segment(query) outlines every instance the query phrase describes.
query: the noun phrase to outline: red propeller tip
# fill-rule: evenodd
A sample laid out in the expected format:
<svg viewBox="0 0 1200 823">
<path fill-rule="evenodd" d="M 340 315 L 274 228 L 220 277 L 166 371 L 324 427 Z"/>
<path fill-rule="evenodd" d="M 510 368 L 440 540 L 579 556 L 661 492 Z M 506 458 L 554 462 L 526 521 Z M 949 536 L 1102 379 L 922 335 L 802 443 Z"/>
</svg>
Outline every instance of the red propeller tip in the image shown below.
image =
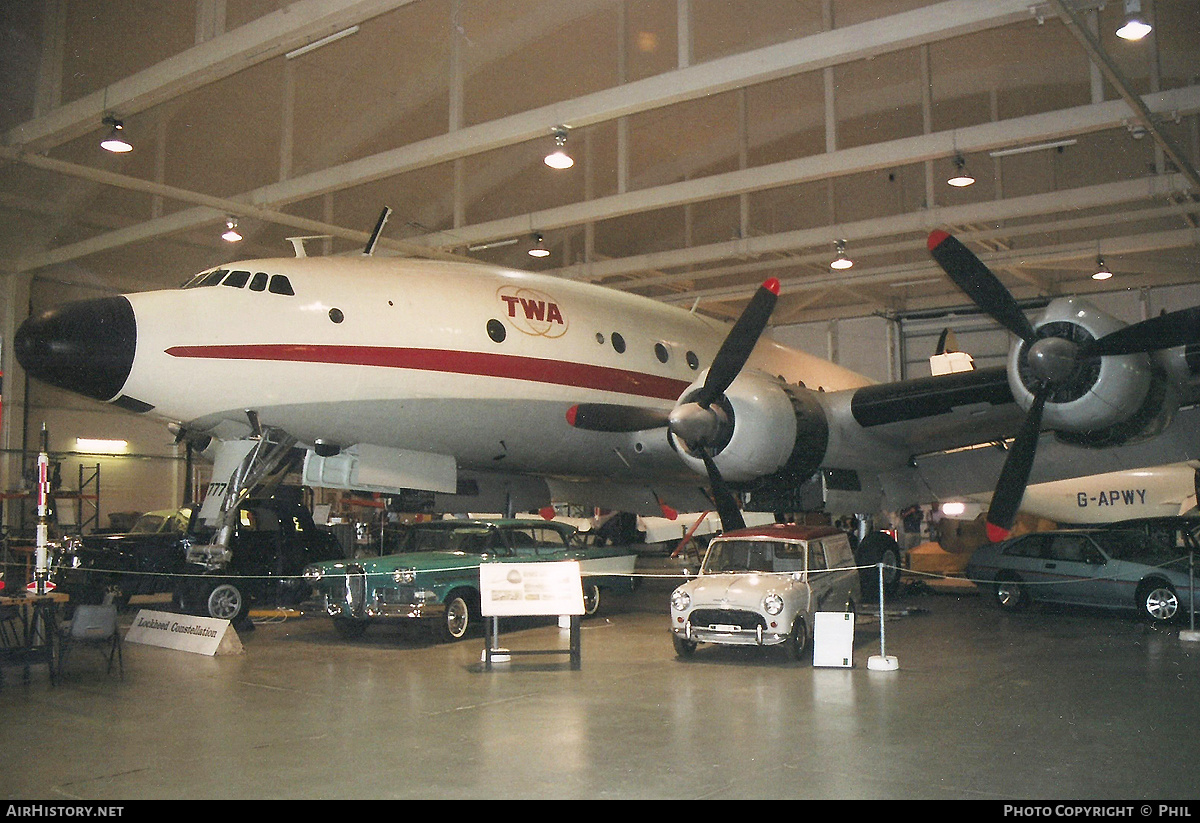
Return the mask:
<svg viewBox="0 0 1200 823">
<path fill-rule="evenodd" d="M 986 533 L 991 543 L 1001 542 L 1007 539 L 1011 533 L 1008 529 L 989 522 L 986 525 Z"/>
<path fill-rule="evenodd" d="M 664 517 L 672 522 L 678 518 L 678 511 L 672 507 L 665 504 L 660 504 L 660 509 Z"/>
<path fill-rule="evenodd" d="M 781 284 L 777 278 L 769 278 L 763 282 L 762 287 L 773 293 L 774 295 L 778 296 L 780 292 Z"/>
<path fill-rule="evenodd" d="M 578 405 L 573 405 L 566 411 L 566 419 L 569 425 L 573 427 L 575 426 L 578 412 Z"/>
<path fill-rule="evenodd" d="M 553 507 L 544 507 L 539 510 L 540 517 L 548 521 L 553 521 L 556 516 L 556 513 Z"/>
<path fill-rule="evenodd" d="M 949 233 L 942 230 L 934 230 L 929 234 L 927 244 L 928 249 L 931 251 L 941 244 L 943 242 L 950 237 Z"/>
</svg>

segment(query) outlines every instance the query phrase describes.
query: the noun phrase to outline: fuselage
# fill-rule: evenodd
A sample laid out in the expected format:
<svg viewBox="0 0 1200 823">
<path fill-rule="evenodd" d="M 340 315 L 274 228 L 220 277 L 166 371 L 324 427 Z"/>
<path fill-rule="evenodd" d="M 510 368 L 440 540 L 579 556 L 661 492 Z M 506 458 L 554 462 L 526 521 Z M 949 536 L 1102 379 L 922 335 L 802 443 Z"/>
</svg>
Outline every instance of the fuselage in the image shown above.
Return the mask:
<svg viewBox="0 0 1200 823">
<path fill-rule="evenodd" d="M 33 317 L 17 336 L 23 362 L 33 376 L 75 391 L 79 373 L 108 375 L 82 393 L 225 438 L 248 434 L 247 410 L 254 411 L 261 425 L 282 428 L 304 443 L 372 444 L 454 456 L 460 468 L 571 476 L 641 477 L 690 474 L 672 452 L 664 429 L 633 433 L 588 432 L 569 426 L 565 412 L 576 403 L 612 403 L 671 409 L 680 395 L 704 374 L 729 329 L 722 323 L 647 298 L 580 283 L 479 265 L 366 257 L 273 259 L 239 262 L 197 275 L 184 288 L 125 295 L 131 316 L 90 323 L 106 329 L 89 348 L 87 330 L 80 330 L 68 375 L 59 356 L 32 357 L 40 331 Z M 834 391 L 868 384 L 862 376 L 763 338 L 747 366 L 813 389 Z M 87 327 L 86 302 L 52 329 L 61 338 L 64 325 Z M 103 370 L 79 368 L 87 354 L 104 359 Z"/>
</svg>

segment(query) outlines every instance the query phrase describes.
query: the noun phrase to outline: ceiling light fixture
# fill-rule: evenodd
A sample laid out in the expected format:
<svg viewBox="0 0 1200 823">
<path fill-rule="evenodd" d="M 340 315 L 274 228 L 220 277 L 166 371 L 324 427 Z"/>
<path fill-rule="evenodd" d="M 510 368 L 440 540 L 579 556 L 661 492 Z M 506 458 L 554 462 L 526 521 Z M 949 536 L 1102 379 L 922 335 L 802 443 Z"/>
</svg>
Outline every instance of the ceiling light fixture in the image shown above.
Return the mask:
<svg viewBox="0 0 1200 823">
<path fill-rule="evenodd" d="M 954 159 L 955 173 L 946 181 L 949 185 L 960 188 L 969 186 L 975 184 L 975 178 L 966 171 L 965 164 L 965 159 L 961 153 L 955 155 Z"/>
<path fill-rule="evenodd" d="M 546 165 L 552 168 L 561 170 L 571 168 L 574 164 L 573 159 L 566 153 L 565 148 L 567 137 L 567 129 L 564 125 L 554 128 L 554 136 L 556 149 L 545 157 L 544 161 Z"/>
<path fill-rule="evenodd" d="M 1060 149 L 1077 144 L 1077 139 L 1071 138 L 1062 140 L 1041 143 L 1004 149 L 990 151 L 989 156 L 993 158 L 997 158 L 1032 152 L 1041 150 L 1054 149 Z"/>
<path fill-rule="evenodd" d="M 101 142 L 101 147 L 112 153 L 126 153 L 131 151 L 133 147 L 124 137 L 122 133 L 124 128 L 122 120 L 108 114 L 102 119 L 103 124 L 111 127 L 109 134 Z"/>
<path fill-rule="evenodd" d="M 539 258 L 543 258 L 550 255 L 550 251 L 544 247 L 543 237 L 541 233 L 536 233 L 533 235 L 534 245 L 529 249 L 528 254 L 533 257 Z"/>
<path fill-rule="evenodd" d="M 1105 263 L 1103 257 L 1098 255 L 1097 258 L 1097 269 L 1095 273 L 1091 275 L 1092 279 L 1097 280 L 1106 280 L 1112 277 L 1113 273 L 1109 269 Z"/>
<path fill-rule="evenodd" d="M 221 236 L 224 241 L 232 243 L 241 241 L 243 238 L 242 234 L 238 231 L 238 223 L 237 219 L 233 217 L 229 217 L 226 221 L 226 230 Z"/>
<path fill-rule="evenodd" d="M 844 270 L 853 267 L 853 262 L 846 254 L 846 240 L 839 240 L 835 242 L 836 253 L 836 257 L 830 264 L 831 268 L 837 270 Z"/>
<path fill-rule="evenodd" d="M 122 453 L 128 450 L 128 441 L 116 439 L 102 439 L 79 437 L 76 440 L 76 449 L 81 452 L 112 454 Z"/>
<path fill-rule="evenodd" d="M 1125 16 L 1125 22 L 1116 32 L 1117 36 L 1123 39 L 1133 41 L 1141 40 L 1153 30 L 1142 13 L 1141 0 L 1125 0 L 1124 4 Z"/>
</svg>

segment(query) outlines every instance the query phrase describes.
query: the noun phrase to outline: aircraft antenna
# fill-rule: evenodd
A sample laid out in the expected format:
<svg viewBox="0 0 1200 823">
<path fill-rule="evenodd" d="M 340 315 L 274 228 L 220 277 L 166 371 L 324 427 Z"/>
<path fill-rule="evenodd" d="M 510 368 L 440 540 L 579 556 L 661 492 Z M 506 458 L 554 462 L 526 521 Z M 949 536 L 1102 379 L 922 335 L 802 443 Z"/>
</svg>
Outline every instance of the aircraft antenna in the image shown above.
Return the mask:
<svg viewBox="0 0 1200 823">
<path fill-rule="evenodd" d="M 390 207 L 385 206 L 382 211 L 376 225 L 364 250 L 363 255 L 368 256 L 373 255 L 374 248 L 392 211 Z"/>
<path fill-rule="evenodd" d="M 324 239 L 331 238 L 333 235 L 308 235 L 306 236 L 294 236 L 286 238 L 293 246 L 296 258 L 303 258 L 307 256 L 304 243 L 308 240 L 319 239 Z"/>
</svg>

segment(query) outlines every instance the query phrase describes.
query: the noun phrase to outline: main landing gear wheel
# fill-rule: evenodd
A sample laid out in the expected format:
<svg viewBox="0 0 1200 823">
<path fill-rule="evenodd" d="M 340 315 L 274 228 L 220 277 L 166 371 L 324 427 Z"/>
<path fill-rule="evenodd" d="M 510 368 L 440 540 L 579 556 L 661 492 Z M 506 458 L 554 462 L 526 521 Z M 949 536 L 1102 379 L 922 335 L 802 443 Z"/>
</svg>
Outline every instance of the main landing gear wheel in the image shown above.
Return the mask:
<svg viewBox="0 0 1200 823">
<path fill-rule="evenodd" d="M 890 597 L 898 591 L 902 573 L 900 548 L 891 536 L 883 532 L 876 531 L 864 536 L 856 551 L 856 562 L 860 567 L 860 582 L 864 599 L 870 602 L 877 602 L 879 594 L 879 571 L 878 564 L 884 564 L 883 574 L 884 592 L 885 597 Z"/>
<path fill-rule="evenodd" d="M 214 584 L 209 584 L 204 590 L 202 605 L 205 614 L 210 617 L 235 622 L 245 615 L 248 610 L 248 601 L 242 589 L 232 582 L 225 581 Z"/>
</svg>

